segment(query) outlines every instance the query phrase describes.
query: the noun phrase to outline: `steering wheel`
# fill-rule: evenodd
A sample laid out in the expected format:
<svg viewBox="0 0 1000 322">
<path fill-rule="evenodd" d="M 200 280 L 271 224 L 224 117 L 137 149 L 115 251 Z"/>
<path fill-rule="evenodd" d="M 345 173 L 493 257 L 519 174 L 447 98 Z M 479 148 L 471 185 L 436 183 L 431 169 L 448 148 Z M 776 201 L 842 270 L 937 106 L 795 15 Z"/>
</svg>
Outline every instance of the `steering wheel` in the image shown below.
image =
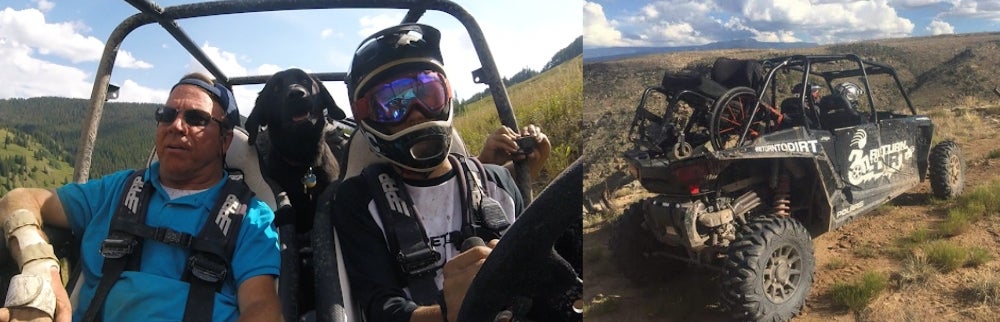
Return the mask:
<svg viewBox="0 0 1000 322">
<path fill-rule="evenodd" d="M 544 190 L 510 227 L 496 247 L 487 258 L 468 290 L 458 316 L 459 321 L 582 321 L 582 272 L 578 272 L 564 257 L 576 259 L 582 258 L 582 231 L 580 227 L 582 219 L 582 157 L 572 164 Z M 569 252 L 580 253 L 560 255 L 553 247 L 559 240 L 575 239 L 576 243 Z"/>
</svg>

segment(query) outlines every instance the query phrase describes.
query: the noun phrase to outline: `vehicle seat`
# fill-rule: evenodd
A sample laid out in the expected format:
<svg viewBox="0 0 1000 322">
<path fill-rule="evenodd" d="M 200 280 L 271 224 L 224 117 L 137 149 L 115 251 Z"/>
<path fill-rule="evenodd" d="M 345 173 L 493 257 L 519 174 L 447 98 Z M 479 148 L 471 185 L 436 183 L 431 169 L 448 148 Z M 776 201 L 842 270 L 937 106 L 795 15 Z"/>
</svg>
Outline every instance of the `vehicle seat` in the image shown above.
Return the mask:
<svg viewBox="0 0 1000 322">
<path fill-rule="evenodd" d="M 793 97 L 783 99 L 779 106 L 781 112 L 786 117 L 782 124 L 782 128 L 788 128 L 796 126 L 801 126 L 816 127 L 817 121 L 814 113 L 811 109 L 807 107 L 803 109 L 801 98 Z"/>
<path fill-rule="evenodd" d="M 831 94 L 822 98 L 819 105 L 821 112 L 823 129 L 828 130 L 858 125 L 863 122 L 863 117 L 851 105 L 850 101 L 844 96 L 835 94 Z"/>
</svg>

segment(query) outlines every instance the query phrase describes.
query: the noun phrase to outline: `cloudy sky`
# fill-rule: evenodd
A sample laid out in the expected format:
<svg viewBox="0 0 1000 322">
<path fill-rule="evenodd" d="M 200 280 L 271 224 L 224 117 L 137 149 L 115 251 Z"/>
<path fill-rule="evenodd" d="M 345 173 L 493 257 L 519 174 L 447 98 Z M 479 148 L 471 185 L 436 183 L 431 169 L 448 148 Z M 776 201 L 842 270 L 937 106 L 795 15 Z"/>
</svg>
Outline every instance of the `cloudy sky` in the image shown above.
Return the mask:
<svg viewBox="0 0 1000 322">
<path fill-rule="evenodd" d="M 139 12 L 124 1 L 14 0 L 0 2 L 0 85 L 0 98 L 51 96 L 89 98 L 97 67 L 106 41 L 112 30 L 125 18 Z M 250 14 L 182 20 L 179 24 L 228 76 L 268 74 L 295 66 L 312 72 L 346 71 L 354 50 L 365 36 L 402 21 L 404 10 L 314 10 Z M 576 0 L 516 0 L 494 1 L 458 0 L 461 5 L 476 18 L 485 35 L 501 74 L 509 77 L 524 68 L 540 70 L 554 54 L 582 34 L 580 12 L 583 2 Z M 165 31 L 154 25 L 146 25 L 132 32 L 120 48 L 111 82 L 122 87 L 120 101 L 149 102 L 159 103 L 165 101 L 170 85 L 186 73 L 204 69 L 185 52 Z M 428 12 L 421 21 L 442 30 L 442 49 L 447 70 L 459 97 L 468 97 L 487 88 L 472 82 L 471 71 L 480 66 L 466 31 L 452 16 L 438 12 Z M 247 115 L 261 86 L 240 86 L 235 89 L 241 112 Z M 347 110 L 346 89 L 342 83 L 326 83 L 338 104 Z M 196 0 L 156 0 L 163 7 Z"/>
<path fill-rule="evenodd" d="M 989 31 L 1000 30 L 1000 0 L 975 1 L 971 0 L 710 0 L 699 1 L 679 0 L 646 1 L 624 0 L 585 1 L 583 13 L 585 47 L 637 46 L 669 46 L 696 45 L 719 41 L 752 38 L 759 41 L 780 42 L 811 42 L 823 44 L 858 40 Z"/>
</svg>

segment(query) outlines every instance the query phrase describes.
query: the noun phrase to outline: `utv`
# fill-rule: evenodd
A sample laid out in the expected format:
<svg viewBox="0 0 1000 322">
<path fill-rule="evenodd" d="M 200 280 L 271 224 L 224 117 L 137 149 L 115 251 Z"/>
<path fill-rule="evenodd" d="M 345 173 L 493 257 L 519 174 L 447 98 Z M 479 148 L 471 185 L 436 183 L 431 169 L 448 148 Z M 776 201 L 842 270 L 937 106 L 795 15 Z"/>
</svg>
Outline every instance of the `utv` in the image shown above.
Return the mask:
<svg viewBox="0 0 1000 322">
<path fill-rule="evenodd" d="M 462 307 L 448 309 L 459 310 L 459 321 L 482 321 L 503 316 L 509 320 L 582 321 L 582 281 L 580 272 L 582 253 L 581 211 L 573 207 L 560 207 L 563 203 L 582 204 L 582 167 L 579 158 L 531 201 L 532 194 L 527 165 L 517 161 L 517 186 L 529 204 L 507 233 L 485 262 L 468 290 Z M 117 97 L 119 87 L 109 83 L 118 53 L 125 38 L 139 27 L 156 24 L 218 81 L 229 87 L 264 84 L 272 75 L 228 75 L 198 45 L 198 35 L 186 32 L 181 26 L 192 20 L 209 19 L 225 29 L 226 25 L 210 18 L 233 16 L 250 19 L 257 13 L 284 11 L 312 10 L 316 13 L 332 10 L 344 11 L 362 9 L 396 10 L 403 17 L 401 23 L 420 22 L 426 14 L 436 12 L 451 16 L 465 28 L 481 65 L 467 74 L 455 70 L 453 79 L 465 76 L 489 87 L 500 122 L 511 128 L 519 128 L 503 81 L 483 33 L 474 17 L 461 6 L 449 0 L 230 0 L 199 2 L 162 7 L 152 0 L 125 0 L 138 11 L 120 23 L 108 38 L 95 77 L 74 168 L 74 182 L 85 183 L 89 177 L 93 152 L 106 101 Z M 278 225 L 282 261 L 278 287 L 284 321 L 361 321 L 360 304 L 353 301 L 337 237 L 331 219 L 336 213 L 329 205 L 336 190 L 336 183 L 332 183 L 318 199 L 314 227 L 307 240 L 299 241 L 292 226 Z M 279 218 L 284 215 L 281 190 L 263 175 L 257 150 L 250 144 L 246 129 L 237 126 L 232 144 L 226 154 L 226 163 L 232 172 L 239 172 L 258 198 L 268 204 Z M 64 281 L 75 309 L 79 286 L 98 281 L 86 281 L 79 262 L 80 236 L 74 236 L 68 229 L 46 226 L 45 230 L 56 250 L 57 256 L 66 262 Z M 347 143 L 350 152 L 341 158 L 341 178 L 356 174 L 375 158 L 363 138 Z M 18 267 L 7 256 L 5 241 L 0 241 L 0 297 L 5 295 L 9 278 L 18 272 Z M 343 82 L 346 74 L 342 71 L 309 73 L 323 82 Z M 451 152 L 465 153 L 465 147 L 459 137 Z M 571 245 L 558 252 L 552 247 L 558 241 Z M 151 153 L 147 164 L 135 167 L 148 166 L 156 156 Z M 351 24 L 340 23 L 347 31 Z M 313 279 L 303 278 L 308 273 Z"/>
<path fill-rule="evenodd" d="M 689 263 L 721 272 L 721 299 L 738 320 L 784 321 L 799 313 L 812 284 L 815 264 L 811 238 L 839 227 L 893 199 L 929 177 L 934 196 L 945 199 L 961 194 L 964 184 L 964 163 L 958 144 L 948 140 L 930 148 L 934 127 L 929 117 L 917 114 L 892 67 L 850 55 L 794 56 L 757 60 L 718 59 L 706 75 L 665 75 L 661 85 L 647 88 L 641 98 L 628 134 L 635 147 L 624 154 L 632 173 L 647 191 L 657 194 L 629 206 L 615 224 L 609 244 L 622 272 L 631 280 L 642 281 Z M 647 103 L 652 95 L 664 96 L 666 109 L 659 113 Z"/>
</svg>

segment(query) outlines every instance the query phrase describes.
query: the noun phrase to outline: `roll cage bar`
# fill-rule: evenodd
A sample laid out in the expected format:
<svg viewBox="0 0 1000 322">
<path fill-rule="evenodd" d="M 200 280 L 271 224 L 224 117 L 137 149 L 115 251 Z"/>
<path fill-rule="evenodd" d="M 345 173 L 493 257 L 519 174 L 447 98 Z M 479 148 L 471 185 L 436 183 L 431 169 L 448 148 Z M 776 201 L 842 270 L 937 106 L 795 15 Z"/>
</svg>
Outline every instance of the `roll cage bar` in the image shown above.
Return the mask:
<svg viewBox="0 0 1000 322">
<path fill-rule="evenodd" d="M 862 77 L 870 106 L 875 107 L 873 96 L 868 79 L 868 75 L 887 75 L 891 76 L 901 93 L 911 113 L 917 114 L 894 68 L 881 63 L 865 60 L 854 54 L 844 55 L 797 55 L 771 58 L 761 62 L 769 71 L 766 85 L 772 80 L 774 72 L 782 67 L 802 72 L 807 75 L 813 75 L 821 77 L 828 82 L 837 79 L 852 77 Z M 824 63 L 842 62 L 849 61 L 857 64 L 859 68 L 816 72 L 812 71 L 812 65 Z M 805 74 L 803 82 L 807 80 Z"/>
<path fill-rule="evenodd" d="M 417 22 L 428 10 L 444 12 L 456 18 L 466 29 L 482 66 L 472 72 L 473 82 L 488 85 L 502 124 L 513 129 L 519 129 L 506 89 L 481 29 L 476 21 L 465 9 L 449 0 L 226 0 L 162 7 L 150 0 L 124 0 L 140 11 L 122 21 L 112 32 L 105 45 L 94 81 L 86 118 L 82 126 L 79 148 L 74 165 L 73 181 L 84 184 L 89 177 L 93 152 L 98 130 L 109 88 L 112 69 L 122 42 L 129 33 L 141 26 L 157 23 L 166 31 L 219 81 L 227 86 L 264 84 L 271 75 L 256 75 L 236 77 L 229 77 L 206 55 L 177 23 L 178 20 L 200 17 L 244 13 L 316 9 L 365 9 L 388 8 L 408 10 L 401 23 Z M 530 201 L 532 196 L 529 173 L 526 162 L 516 162 L 515 182 L 526 201 Z M 311 73 L 321 81 L 345 81 L 346 72 Z"/>
<path fill-rule="evenodd" d="M 803 73 L 801 83 L 806 83 L 810 74 L 821 77 L 829 84 L 832 80 L 849 77 L 861 77 L 872 113 L 872 121 L 877 123 L 876 105 L 869 81 L 868 76 L 883 74 L 891 76 L 905 101 L 912 114 L 916 115 L 916 111 L 894 69 L 887 65 L 862 59 L 853 53 L 844 55 L 800 55 L 784 56 L 761 60 L 766 76 L 765 80 L 761 88 L 755 89 L 757 93 L 757 101 L 748 115 L 756 115 L 761 108 L 761 104 L 764 100 L 770 87 L 771 98 L 776 97 L 776 89 L 772 86 L 775 76 L 779 71 L 795 70 Z M 858 68 L 816 72 L 812 70 L 813 65 L 825 63 L 846 62 L 856 63 Z M 738 147 L 745 142 L 750 131 L 751 123 L 743 124 L 737 143 Z M 805 107 L 805 85 L 800 96 L 802 100 L 799 105 Z"/>
</svg>

